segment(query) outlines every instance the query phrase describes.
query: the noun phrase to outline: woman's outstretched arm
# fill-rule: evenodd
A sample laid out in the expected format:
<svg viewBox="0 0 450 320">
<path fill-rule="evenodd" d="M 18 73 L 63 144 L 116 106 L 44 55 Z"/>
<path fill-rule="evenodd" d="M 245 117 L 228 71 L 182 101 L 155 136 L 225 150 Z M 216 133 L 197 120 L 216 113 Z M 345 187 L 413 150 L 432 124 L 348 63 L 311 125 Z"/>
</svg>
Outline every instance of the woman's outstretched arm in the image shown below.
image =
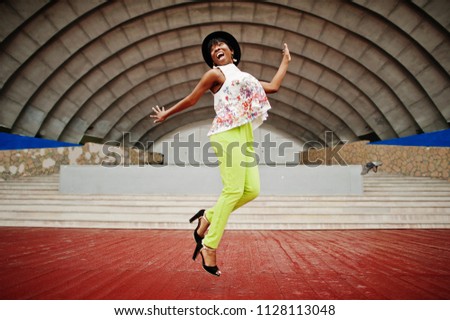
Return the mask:
<svg viewBox="0 0 450 320">
<path fill-rule="evenodd" d="M 287 71 L 288 65 L 291 60 L 290 52 L 286 43 L 284 43 L 284 47 L 282 51 L 283 55 L 279 68 L 277 72 L 269 84 L 269 82 L 260 81 L 260 82 L 264 89 L 267 94 L 274 93 L 278 91 L 285 76 Z"/>
<path fill-rule="evenodd" d="M 149 116 L 155 119 L 154 123 L 162 122 L 172 115 L 188 108 L 196 104 L 203 94 L 214 86 L 218 81 L 220 75 L 216 69 L 211 69 L 205 73 L 199 82 L 191 93 L 166 111 L 164 107 L 156 106 L 152 108 L 154 112 Z"/>
</svg>

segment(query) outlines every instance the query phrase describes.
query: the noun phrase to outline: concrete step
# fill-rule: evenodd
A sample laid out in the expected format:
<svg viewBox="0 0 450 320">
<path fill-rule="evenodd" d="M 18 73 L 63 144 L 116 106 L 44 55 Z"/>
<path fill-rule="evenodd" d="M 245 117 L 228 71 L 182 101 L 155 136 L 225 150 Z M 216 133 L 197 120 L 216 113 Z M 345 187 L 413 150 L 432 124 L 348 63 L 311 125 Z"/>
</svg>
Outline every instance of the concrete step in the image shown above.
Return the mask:
<svg viewBox="0 0 450 320">
<path fill-rule="evenodd" d="M 253 214 L 257 217 L 261 217 L 267 215 L 281 215 L 284 217 L 290 215 L 306 215 L 308 214 L 321 215 L 333 214 L 338 215 L 350 215 L 393 214 L 403 215 L 406 211 L 410 214 L 446 214 L 450 215 L 450 207 L 440 207 L 436 206 L 425 208 L 411 206 L 402 207 L 385 207 L 329 206 L 306 207 L 286 206 L 280 207 L 246 206 L 236 210 L 236 214 Z M 35 215 L 42 212 L 51 213 L 66 214 L 73 213 L 77 214 L 88 213 L 94 213 L 110 215 L 128 213 L 131 207 L 131 213 L 136 214 L 154 215 L 158 216 L 173 215 L 179 215 L 185 217 L 191 213 L 195 213 L 199 207 L 198 205 L 186 206 L 159 206 L 155 205 L 151 206 L 141 206 L 135 205 L 131 206 L 105 205 L 72 205 L 68 206 L 56 205 L 42 205 L 38 208 L 36 205 L 31 204 L 27 205 L 3 205 L 0 215 L 4 213 L 16 214 L 25 213 L 30 213 Z"/>
<path fill-rule="evenodd" d="M 283 229 L 285 225 L 292 225 L 290 229 L 296 229 L 292 227 L 296 225 L 313 224 L 327 224 L 346 225 L 350 224 L 362 226 L 371 224 L 384 225 L 389 228 L 393 225 L 404 224 L 402 225 L 411 224 L 415 225 L 422 224 L 436 224 L 440 226 L 447 225 L 450 227 L 450 220 L 447 215 L 402 215 L 401 217 L 390 215 L 372 215 L 362 216 L 356 215 L 352 216 L 334 215 L 287 215 L 280 221 L 279 216 L 275 215 L 264 217 L 258 217 L 235 214 L 230 218 L 229 223 L 234 224 L 241 224 L 243 228 L 255 229 L 255 225 L 265 225 L 264 229 Z M 171 225 L 183 229 L 191 229 L 193 225 L 190 225 L 186 219 L 179 220 L 178 216 L 171 215 L 161 216 L 155 215 L 117 214 L 113 214 L 102 217 L 96 214 L 87 213 L 77 214 L 65 214 L 61 216 L 57 214 L 47 213 L 40 213 L 39 217 L 31 215 L 22 215 L 18 214 L 14 217 L 2 216 L 2 221 L 41 222 L 41 225 L 47 225 L 51 222 L 58 222 L 62 224 L 79 222 L 106 223 L 120 227 L 124 225 L 135 224 L 147 224 L 148 226 L 155 225 L 154 228 L 158 228 L 165 224 Z"/>
<path fill-rule="evenodd" d="M 254 223 L 250 224 L 236 223 L 230 221 L 227 225 L 227 230 L 329 230 L 386 229 L 446 229 L 450 228 L 450 223 L 438 223 L 434 222 L 428 223 L 413 223 L 409 222 L 387 223 L 383 222 L 367 223 L 300 223 L 296 224 L 290 223 L 285 223 L 278 221 L 276 225 L 272 224 Z M 179 230 L 193 229 L 193 226 L 180 223 L 163 222 L 163 223 L 132 221 L 119 222 L 115 221 L 80 221 L 74 220 L 66 221 L 58 219 L 59 220 L 29 220 L 25 221 L 17 220 L 6 220 L 2 221 L 0 226 L 7 227 L 26 227 L 49 228 L 85 228 L 126 229 L 158 229 L 162 230 L 169 229 L 181 229 Z"/>
<path fill-rule="evenodd" d="M 362 229 L 387 228 L 450 228 L 450 184 L 445 181 L 430 179 L 393 176 L 373 176 L 369 175 L 364 177 L 364 194 L 360 196 L 262 196 L 239 210 L 230 217 L 228 229 Z M 11 226 L 105 228 L 137 228 L 190 229 L 194 227 L 187 220 L 199 209 L 213 206 L 218 196 L 206 195 L 129 195 L 61 194 L 58 190 L 58 175 L 47 177 L 32 177 L 0 182 L 0 226 Z"/>
<path fill-rule="evenodd" d="M 0 199 L 0 206 L 13 205 L 58 206 L 123 206 L 144 207 L 154 206 L 159 207 L 182 207 L 203 205 L 210 206 L 216 202 L 217 196 L 203 196 L 201 195 L 193 196 L 138 195 L 134 196 L 126 195 L 121 196 L 105 195 L 64 195 L 48 193 L 46 194 L 42 193 L 32 194 L 28 193 L 26 194 L 11 194 L 3 195 Z M 264 207 L 269 208 L 302 207 L 347 207 L 352 206 L 371 207 L 447 207 L 450 203 L 450 196 L 448 194 L 441 196 L 433 196 L 411 197 L 402 195 L 364 196 L 359 197 L 345 196 L 322 197 L 316 196 L 279 197 L 273 196 L 260 196 L 256 199 L 245 206 L 244 208 Z"/>
<path fill-rule="evenodd" d="M 403 198 L 397 197 L 393 199 L 384 199 L 380 198 L 377 200 L 371 198 L 357 199 L 303 199 L 299 198 L 289 199 L 274 199 L 272 200 L 261 197 L 248 204 L 242 209 L 251 208 L 260 208 L 270 210 L 288 208 L 347 208 L 351 207 L 372 208 L 402 208 L 406 207 L 425 208 L 435 207 L 450 208 L 450 199 L 446 198 L 438 198 L 434 197 L 433 199 L 423 198 L 412 201 L 405 201 Z M 171 207 L 179 207 L 183 208 L 190 207 L 198 208 L 199 206 L 208 207 L 214 205 L 216 199 L 208 198 L 201 199 L 184 198 L 160 199 L 161 198 L 147 199 L 138 197 L 128 198 L 114 199 L 91 197 L 89 198 L 83 197 L 83 205 L 89 207 L 93 206 L 110 207 Z M 75 197 L 67 198 L 58 198 L 54 197 L 45 199 L 41 196 L 31 197 L 4 196 L 0 201 L 0 206 L 33 206 L 37 207 L 54 206 L 80 206 L 80 198 Z M 25 204 L 23 200 L 27 200 Z"/>
</svg>

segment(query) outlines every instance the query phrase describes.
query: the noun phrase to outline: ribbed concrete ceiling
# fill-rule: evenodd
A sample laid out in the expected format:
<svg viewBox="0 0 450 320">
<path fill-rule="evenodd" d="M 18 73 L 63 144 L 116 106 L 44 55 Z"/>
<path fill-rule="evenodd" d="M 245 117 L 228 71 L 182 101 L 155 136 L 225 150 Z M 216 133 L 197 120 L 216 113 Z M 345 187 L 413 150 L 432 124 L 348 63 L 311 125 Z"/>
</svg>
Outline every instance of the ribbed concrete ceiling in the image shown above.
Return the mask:
<svg viewBox="0 0 450 320">
<path fill-rule="evenodd" d="M 212 95 L 206 94 L 196 106 L 156 126 L 149 117 L 153 105 L 171 106 L 190 92 L 208 67 L 202 60 L 200 45 L 206 34 L 219 29 L 232 33 L 240 42 L 242 49 L 241 69 L 263 80 L 270 80 L 280 63 L 282 42 L 288 42 L 293 59 L 282 87 L 278 93 L 269 97 L 273 108 L 268 121 L 272 125 L 304 141 L 316 140 L 322 141 L 325 131 L 332 131 L 340 140 L 355 140 L 368 137 L 386 139 L 449 128 L 450 117 L 450 2 L 445 0 L 383 1 L 374 0 L 340 1 L 297 0 L 293 1 L 148 1 L 141 0 L 115 1 L 73 1 L 12 0 L 0 2 L 1 51 L 0 56 L 0 126 L 14 133 L 72 142 L 85 141 L 94 138 L 101 141 L 121 140 L 126 132 L 132 141 L 152 141 L 188 123 L 213 118 Z"/>
</svg>

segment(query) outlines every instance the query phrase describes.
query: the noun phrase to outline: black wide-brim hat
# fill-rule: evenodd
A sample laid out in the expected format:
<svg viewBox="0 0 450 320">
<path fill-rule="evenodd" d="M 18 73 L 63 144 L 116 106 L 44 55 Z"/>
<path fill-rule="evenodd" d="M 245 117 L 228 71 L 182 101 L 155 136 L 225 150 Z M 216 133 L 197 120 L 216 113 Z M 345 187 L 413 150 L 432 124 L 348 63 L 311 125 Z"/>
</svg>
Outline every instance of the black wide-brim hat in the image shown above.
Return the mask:
<svg viewBox="0 0 450 320">
<path fill-rule="evenodd" d="M 240 47 L 236 39 L 230 34 L 224 31 L 215 31 L 204 38 L 202 45 L 202 51 L 203 57 L 206 63 L 212 68 L 213 66 L 213 61 L 211 57 L 211 53 L 208 47 L 209 42 L 213 39 L 223 39 L 227 44 L 232 51 L 233 49 L 233 57 L 236 61 L 233 63 L 237 66 L 239 62 L 241 57 L 241 52 Z"/>
</svg>

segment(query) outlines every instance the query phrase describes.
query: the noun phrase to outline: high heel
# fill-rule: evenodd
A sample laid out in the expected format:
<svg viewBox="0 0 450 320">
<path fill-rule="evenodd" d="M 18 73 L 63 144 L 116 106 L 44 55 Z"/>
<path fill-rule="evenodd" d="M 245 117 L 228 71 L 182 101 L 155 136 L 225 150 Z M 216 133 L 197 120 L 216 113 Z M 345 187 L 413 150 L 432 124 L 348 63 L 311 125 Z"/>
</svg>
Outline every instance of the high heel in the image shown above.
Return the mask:
<svg viewBox="0 0 450 320">
<path fill-rule="evenodd" d="M 196 228 L 193 233 L 193 236 L 196 243 L 196 246 L 193 253 L 192 259 L 195 261 L 196 258 L 202 247 L 202 241 L 204 237 L 200 236 L 197 232 L 201 225 L 201 220 L 204 219 L 208 225 L 209 223 L 205 216 L 204 217 L 205 210 L 203 209 L 198 212 L 189 220 L 190 222 L 191 223 L 197 219 L 198 219 L 198 223 Z"/>
<path fill-rule="evenodd" d="M 198 254 L 200 251 L 202 247 L 202 245 L 201 241 L 199 242 L 197 242 L 194 251 L 192 258 L 195 262 L 197 255 L 198 257 Z"/>
<path fill-rule="evenodd" d="M 200 254 L 202 258 L 202 266 L 204 270 L 213 275 L 219 277 L 221 274 L 221 272 L 217 266 L 218 265 L 211 266 L 207 266 L 205 262 L 205 259 L 203 253 L 205 251 L 214 252 L 214 257 L 215 255 L 215 249 L 212 249 L 205 246 L 204 245 L 200 251 Z"/>
<path fill-rule="evenodd" d="M 198 219 L 202 216 L 204 215 L 205 210 L 203 209 L 199 211 L 194 215 L 194 216 L 189 219 L 190 224 L 191 223 L 197 219 Z"/>
</svg>

